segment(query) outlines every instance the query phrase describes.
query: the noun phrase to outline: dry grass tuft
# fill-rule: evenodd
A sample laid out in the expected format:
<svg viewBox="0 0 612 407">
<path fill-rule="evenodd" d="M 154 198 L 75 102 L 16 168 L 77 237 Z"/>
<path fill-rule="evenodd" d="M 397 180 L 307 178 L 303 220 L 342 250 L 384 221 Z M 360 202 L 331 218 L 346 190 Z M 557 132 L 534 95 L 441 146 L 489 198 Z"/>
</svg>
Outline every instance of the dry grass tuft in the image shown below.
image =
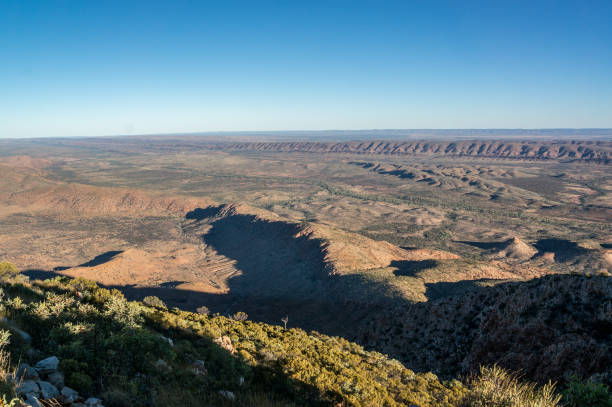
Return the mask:
<svg viewBox="0 0 612 407">
<path fill-rule="evenodd" d="M 519 377 L 515 374 L 510 373 L 499 366 L 494 365 L 491 367 L 481 367 L 478 375 L 471 380 L 471 385 L 472 391 L 466 400 L 465 405 L 472 407 L 554 407 L 561 406 L 561 396 L 555 393 L 555 385 L 550 382 L 542 387 L 534 383 L 519 380 Z"/>
</svg>

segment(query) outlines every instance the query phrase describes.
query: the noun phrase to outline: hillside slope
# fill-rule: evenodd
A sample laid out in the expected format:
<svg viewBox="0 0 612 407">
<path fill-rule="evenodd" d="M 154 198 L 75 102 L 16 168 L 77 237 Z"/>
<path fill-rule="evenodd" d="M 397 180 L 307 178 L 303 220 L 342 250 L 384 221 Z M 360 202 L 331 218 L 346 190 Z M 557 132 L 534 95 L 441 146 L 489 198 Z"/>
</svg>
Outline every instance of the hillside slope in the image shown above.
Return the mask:
<svg viewBox="0 0 612 407">
<path fill-rule="evenodd" d="M 0 324 L 0 360 L 4 361 L 0 370 L 7 369 L 5 352 L 9 352 L 13 362 L 21 361 L 20 375 L 25 378 L 16 390 L 31 402 L 34 397 L 63 400 L 63 405 L 71 404 L 66 398 L 100 397 L 106 407 L 131 406 L 214 406 L 233 405 L 266 406 L 369 406 L 373 405 L 400 406 L 415 404 L 422 406 L 458 406 L 468 393 L 467 388 L 457 381 L 442 383 L 433 374 L 415 374 L 398 362 L 339 338 L 263 324 L 167 309 L 158 302 L 156 307 L 126 301 L 119 292 L 99 288 L 93 283 L 83 280 L 56 279 L 31 283 L 19 276 L 9 277 L 2 275 L 0 308 L 3 318 Z M 12 396 L 5 386 L 0 389 L 1 394 Z M 3 372 L 0 381 L 10 381 Z"/>
<path fill-rule="evenodd" d="M 473 290 L 462 295 L 400 308 L 378 316 L 363 328 L 357 336 L 360 342 L 378 349 L 403 361 L 416 371 L 431 370 L 444 376 L 451 376 L 472 371 L 482 364 L 496 363 L 507 368 L 522 372 L 527 377 L 540 381 L 564 379 L 565 375 L 573 373 L 585 378 L 598 373 L 610 374 L 612 363 L 612 278 L 608 276 L 552 275 L 524 282 L 511 282 Z"/>
</svg>

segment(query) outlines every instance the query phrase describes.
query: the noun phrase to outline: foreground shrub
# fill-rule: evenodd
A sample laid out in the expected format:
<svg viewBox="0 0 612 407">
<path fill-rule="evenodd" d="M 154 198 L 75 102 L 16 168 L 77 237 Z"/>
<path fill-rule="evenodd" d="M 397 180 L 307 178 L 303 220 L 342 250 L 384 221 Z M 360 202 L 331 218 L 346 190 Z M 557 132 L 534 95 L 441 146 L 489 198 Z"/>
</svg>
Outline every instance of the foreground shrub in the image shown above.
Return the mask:
<svg viewBox="0 0 612 407">
<path fill-rule="evenodd" d="M 472 390 L 465 401 L 465 406 L 476 407 L 554 407 L 561 406 L 560 402 L 561 396 L 555 393 L 555 388 L 554 384 L 549 383 L 541 387 L 529 382 L 520 381 L 518 377 L 495 365 L 491 367 L 481 367 L 479 374 L 471 380 L 471 386 Z"/>
<path fill-rule="evenodd" d="M 9 262 L 5 261 L 1 261 L 0 264 L 0 276 L 13 276 L 19 273 L 19 271 L 16 266 Z"/>
<path fill-rule="evenodd" d="M 571 407 L 612 407 L 612 395 L 608 387 L 604 384 L 591 381 L 582 382 L 577 376 L 572 376 L 567 387 L 563 392 L 563 400 L 566 406 Z"/>
<path fill-rule="evenodd" d="M 159 298 L 156 296 L 147 296 L 143 298 L 142 302 L 146 305 L 153 307 L 160 308 L 167 308 L 166 304 Z"/>
</svg>

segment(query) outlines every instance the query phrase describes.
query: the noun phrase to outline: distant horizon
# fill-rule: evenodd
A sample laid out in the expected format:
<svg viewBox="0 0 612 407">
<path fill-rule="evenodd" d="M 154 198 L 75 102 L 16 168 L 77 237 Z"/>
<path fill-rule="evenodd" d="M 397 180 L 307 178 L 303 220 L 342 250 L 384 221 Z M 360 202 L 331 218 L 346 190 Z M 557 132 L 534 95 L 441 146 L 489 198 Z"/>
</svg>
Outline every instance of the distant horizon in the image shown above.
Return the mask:
<svg viewBox="0 0 612 407">
<path fill-rule="evenodd" d="M 612 2 L 601 0 L 518 1 L 504 2 L 439 0 L 424 2 L 358 0 L 354 1 L 262 2 L 231 1 L 227 2 L 90 1 L 34 0 L 26 2 L 4 2 L 0 14 L 0 47 L 4 56 L 0 71 L 0 138 L 130 135 L 232 131 L 288 131 L 292 129 L 365 129 L 612 128 Z"/>
<path fill-rule="evenodd" d="M 396 140 L 403 137 L 414 139 L 421 137 L 448 136 L 450 141 L 453 137 L 457 139 L 465 139 L 470 137 L 479 139 L 507 137 L 514 138 L 518 137 L 569 138 L 597 139 L 601 138 L 605 139 L 612 138 L 612 128 L 573 128 L 554 127 L 550 128 L 403 128 L 359 129 L 314 129 L 270 130 L 228 130 L 184 132 L 129 134 L 111 134 L 95 136 L 38 136 L 8 137 L 0 138 L 0 140 L 43 139 L 55 139 L 130 138 L 158 138 L 169 137 L 244 136 L 248 137 L 263 136 L 279 136 L 286 135 L 288 139 L 296 140 L 298 136 L 309 136 L 313 139 L 328 139 L 341 136 L 350 137 L 360 137 L 355 140 L 364 140 L 368 137 L 385 137 Z"/>
</svg>

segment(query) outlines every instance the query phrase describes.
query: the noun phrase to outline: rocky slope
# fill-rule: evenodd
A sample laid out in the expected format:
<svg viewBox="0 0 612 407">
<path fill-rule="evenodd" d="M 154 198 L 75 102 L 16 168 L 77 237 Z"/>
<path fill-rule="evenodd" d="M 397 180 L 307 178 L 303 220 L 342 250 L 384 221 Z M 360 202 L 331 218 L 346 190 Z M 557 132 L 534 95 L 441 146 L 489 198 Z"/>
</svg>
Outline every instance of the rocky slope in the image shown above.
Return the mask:
<svg viewBox="0 0 612 407">
<path fill-rule="evenodd" d="M 491 287 L 476 289 L 463 295 L 400 308 L 378 317 L 361 329 L 357 337 L 361 342 L 394 356 L 416 370 L 428 369 L 445 376 L 452 376 L 473 371 L 481 364 L 497 364 L 522 373 L 528 377 L 540 381 L 564 379 L 565 375 L 573 373 L 585 378 L 598 373 L 609 374 L 612 363 L 612 278 L 606 276 L 552 275 L 524 282 L 510 282 Z"/>
</svg>

